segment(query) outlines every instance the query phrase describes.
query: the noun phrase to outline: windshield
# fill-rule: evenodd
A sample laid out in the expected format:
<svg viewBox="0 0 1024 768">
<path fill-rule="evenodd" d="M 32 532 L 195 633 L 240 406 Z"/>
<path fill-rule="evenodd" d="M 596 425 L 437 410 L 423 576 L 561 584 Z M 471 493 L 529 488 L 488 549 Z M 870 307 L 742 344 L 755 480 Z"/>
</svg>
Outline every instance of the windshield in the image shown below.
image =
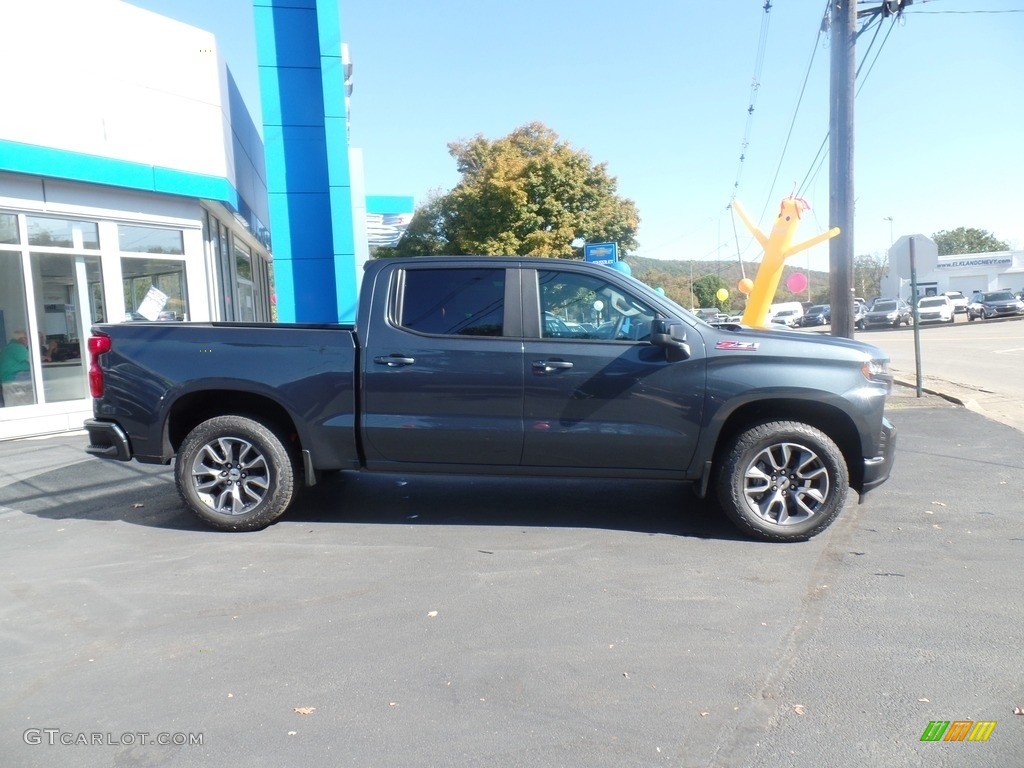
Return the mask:
<svg viewBox="0 0 1024 768">
<path fill-rule="evenodd" d="M 822 313 L 828 310 L 828 305 L 814 305 L 808 310 L 808 314 L 813 314 Z"/>
<path fill-rule="evenodd" d="M 933 298 L 924 298 L 919 303 L 919 307 L 932 307 L 943 306 L 947 303 L 945 299 Z"/>
<path fill-rule="evenodd" d="M 879 311 L 886 312 L 890 311 L 895 310 L 897 305 L 895 301 L 882 301 L 874 303 L 873 307 L 873 311 Z"/>
<path fill-rule="evenodd" d="M 984 294 L 982 300 L 986 302 L 995 301 L 1013 300 L 1014 296 L 1008 291 L 1002 291 L 1000 292 L 988 293 Z"/>
</svg>

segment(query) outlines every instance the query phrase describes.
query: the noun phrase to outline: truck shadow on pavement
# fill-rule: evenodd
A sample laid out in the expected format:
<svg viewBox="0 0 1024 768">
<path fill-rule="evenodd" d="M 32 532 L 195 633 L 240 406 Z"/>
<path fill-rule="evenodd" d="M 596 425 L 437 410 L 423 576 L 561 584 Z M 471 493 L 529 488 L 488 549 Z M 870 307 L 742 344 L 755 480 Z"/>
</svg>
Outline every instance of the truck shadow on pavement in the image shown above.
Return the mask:
<svg viewBox="0 0 1024 768">
<path fill-rule="evenodd" d="M 370 524 L 559 527 L 605 529 L 717 539 L 743 539 L 710 499 L 698 499 L 687 484 L 668 481 L 590 480 L 558 478 L 379 474 L 365 475 L 343 473 L 331 477 L 312 488 L 306 489 L 285 519 L 300 522 L 348 522 Z"/>
<path fill-rule="evenodd" d="M 744 540 L 710 499 L 700 500 L 685 483 L 666 481 L 590 480 L 551 478 L 520 478 L 344 473 L 327 477 L 312 488 L 301 488 L 288 513 L 273 525 L 326 524 L 508 526 L 603 529 L 729 540 Z M 136 525 L 214 535 L 222 533 L 206 526 L 182 506 L 169 467 L 87 462 L 50 471 L 0 488 L 0 511 L 12 509 L 47 519 L 130 523 Z"/>
</svg>

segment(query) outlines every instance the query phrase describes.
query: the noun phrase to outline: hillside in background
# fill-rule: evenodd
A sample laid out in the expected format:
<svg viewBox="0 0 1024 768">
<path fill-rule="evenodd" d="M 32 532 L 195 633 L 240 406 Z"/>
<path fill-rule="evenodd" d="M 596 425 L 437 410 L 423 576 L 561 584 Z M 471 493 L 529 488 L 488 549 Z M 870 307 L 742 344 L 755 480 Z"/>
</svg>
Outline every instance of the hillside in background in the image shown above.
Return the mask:
<svg viewBox="0 0 1024 768">
<path fill-rule="evenodd" d="M 761 262 L 744 262 L 742 272 L 739 261 L 699 261 L 663 260 L 631 256 L 625 259 L 631 268 L 633 277 L 652 287 L 664 289 L 666 295 L 684 307 L 692 308 L 691 281 L 696 281 L 706 275 L 717 275 L 722 279 L 730 294 L 724 310 L 739 312 L 744 308 L 744 297 L 737 288 L 738 282 L 744 276 L 754 279 Z M 785 266 L 774 302 L 797 301 L 811 301 L 815 303 L 826 303 L 830 302 L 829 276 L 827 272 Z M 796 271 L 808 275 L 809 289 L 795 295 L 786 288 L 787 278 Z"/>
</svg>

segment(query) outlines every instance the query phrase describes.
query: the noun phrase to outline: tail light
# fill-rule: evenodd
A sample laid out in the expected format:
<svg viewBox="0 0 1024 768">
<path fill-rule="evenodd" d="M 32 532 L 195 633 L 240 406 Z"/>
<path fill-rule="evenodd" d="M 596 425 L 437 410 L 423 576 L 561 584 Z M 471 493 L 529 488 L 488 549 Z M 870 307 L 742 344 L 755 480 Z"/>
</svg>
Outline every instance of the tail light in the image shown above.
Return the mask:
<svg viewBox="0 0 1024 768">
<path fill-rule="evenodd" d="M 103 372 L 99 362 L 99 356 L 111 350 L 111 339 L 106 336 L 91 336 L 88 341 L 88 350 L 90 354 L 90 362 L 88 374 L 91 396 L 95 398 L 102 397 L 104 390 L 104 383 Z"/>
</svg>

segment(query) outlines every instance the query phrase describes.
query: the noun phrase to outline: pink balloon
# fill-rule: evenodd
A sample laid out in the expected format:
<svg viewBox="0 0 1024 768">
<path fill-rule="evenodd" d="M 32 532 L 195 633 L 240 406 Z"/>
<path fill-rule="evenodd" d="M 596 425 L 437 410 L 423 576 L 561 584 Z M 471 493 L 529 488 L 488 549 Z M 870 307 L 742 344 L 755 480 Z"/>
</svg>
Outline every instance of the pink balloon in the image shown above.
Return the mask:
<svg viewBox="0 0 1024 768">
<path fill-rule="evenodd" d="M 807 287 L 808 282 L 807 277 L 804 273 L 794 272 L 787 278 L 786 285 L 787 289 L 793 293 L 799 293 L 804 291 Z"/>
</svg>

